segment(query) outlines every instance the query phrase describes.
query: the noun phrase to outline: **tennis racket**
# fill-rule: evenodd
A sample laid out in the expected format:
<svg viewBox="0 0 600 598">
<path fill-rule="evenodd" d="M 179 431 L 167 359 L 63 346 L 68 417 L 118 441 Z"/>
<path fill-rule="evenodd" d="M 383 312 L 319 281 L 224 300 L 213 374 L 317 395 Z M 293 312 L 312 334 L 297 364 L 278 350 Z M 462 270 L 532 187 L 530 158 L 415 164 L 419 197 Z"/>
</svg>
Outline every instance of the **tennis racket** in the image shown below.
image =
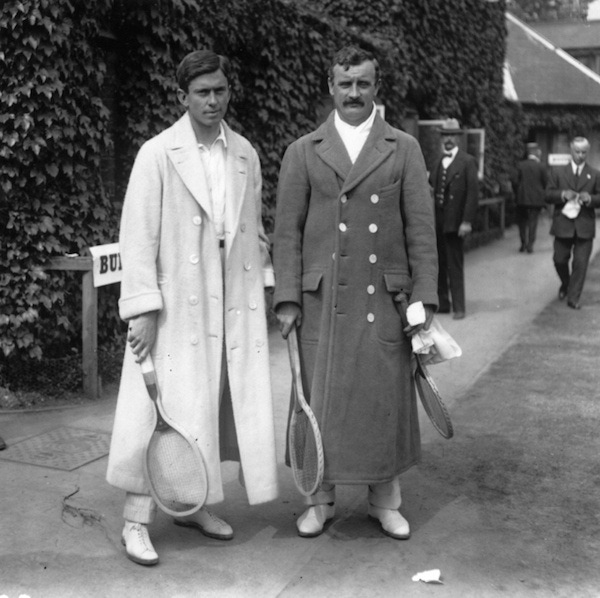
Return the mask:
<svg viewBox="0 0 600 598">
<path fill-rule="evenodd" d="M 442 400 L 441 396 L 437 387 L 427 368 L 423 362 L 421 355 L 417 353 L 413 353 L 416 361 L 416 368 L 414 374 L 415 384 L 424 409 L 435 429 L 446 439 L 452 438 L 453 434 L 453 426 L 448 412 Z M 401 309 L 401 318 L 404 327 L 408 324 L 406 313 L 408 306 L 408 300 L 405 294 L 401 294 L 395 298 L 400 303 Z"/>
<path fill-rule="evenodd" d="M 148 393 L 155 406 L 155 426 L 146 448 L 144 460 L 146 478 L 152 496 L 161 510 L 170 515 L 180 517 L 193 514 L 203 506 L 208 492 L 208 478 L 205 462 L 196 441 L 183 429 L 170 419 L 164 411 L 153 364 L 150 355 L 141 364 L 142 373 Z"/>
<path fill-rule="evenodd" d="M 307 496 L 314 495 L 322 484 L 324 471 L 324 455 L 321 435 L 316 418 L 305 397 L 303 389 L 296 327 L 293 325 L 287 338 L 293 384 L 293 402 L 288 434 L 288 445 L 290 462 L 296 487 L 302 495 Z"/>
</svg>

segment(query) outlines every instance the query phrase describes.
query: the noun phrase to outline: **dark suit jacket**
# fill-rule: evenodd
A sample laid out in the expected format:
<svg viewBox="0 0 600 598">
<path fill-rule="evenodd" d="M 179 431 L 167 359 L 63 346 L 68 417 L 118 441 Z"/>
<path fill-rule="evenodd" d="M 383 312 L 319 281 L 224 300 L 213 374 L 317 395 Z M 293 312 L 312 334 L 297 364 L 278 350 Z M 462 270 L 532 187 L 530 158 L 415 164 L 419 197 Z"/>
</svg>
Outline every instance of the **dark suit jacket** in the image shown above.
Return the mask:
<svg viewBox="0 0 600 598">
<path fill-rule="evenodd" d="M 555 236 L 562 238 L 573 238 L 576 232 L 578 238 L 595 238 L 595 208 L 600 207 L 600 172 L 585 164 L 582 172 L 577 183 L 573 173 L 571 163 L 552 169 L 546 191 L 546 202 L 555 205 L 552 227 L 550 233 Z M 591 206 L 582 206 L 579 215 L 574 219 L 570 219 L 563 215 L 561 211 L 564 201 L 561 196 L 562 191 L 570 189 L 580 193 L 586 191 L 591 195 L 592 201 Z"/>
<path fill-rule="evenodd" d="M 441 220 L 444 232 L 457 232 L 462 222 L 473 223 L 475 219 L 477 210 L 479 193 L 478 184 L 478 171 L 476 159 L 466 152 L 459 150 L 457 154 L 447 170 L 446 181 L 444 192 L 444 205 L 442 211 L 436 202 L 436 217 L 439 226 Z M 430 177 L 430 183 L 435 193 L 437 186 L 438 177 L 441 177 L 441 157 L 432 170 Z"/>
<path fill-rule="evenodd" d="M 537 160 L 529 158 L 519 162 L 516 169 L 516 173 L 513 182 L 514 191 L 517 205 L 522 206 L 543 208 L 545 204 L 545 192 L 548 180 L 547 170 L 544 165 Z"/>
</svg>

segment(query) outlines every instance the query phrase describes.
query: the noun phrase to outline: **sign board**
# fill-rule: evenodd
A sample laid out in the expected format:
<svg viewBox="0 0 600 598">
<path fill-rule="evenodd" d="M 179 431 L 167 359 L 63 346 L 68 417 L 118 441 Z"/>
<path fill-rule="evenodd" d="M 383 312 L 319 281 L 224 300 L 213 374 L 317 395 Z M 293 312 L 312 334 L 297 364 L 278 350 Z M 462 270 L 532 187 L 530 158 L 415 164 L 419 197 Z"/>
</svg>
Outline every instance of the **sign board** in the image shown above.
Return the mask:
<svg viewBox="0 0 600 598">
<path fill-rule="evenodd" d="M 552 153 L 548 155 L 548 166 L 560 166 L 569 164 L 571 160 L 571 155 L 568 153 L 560 153 L 552 154 Z"/>
<path fill-rule="evenodd" d="M 92 268 L 94 287 L 98 287 L 103 286 L 121 281 L 122 269 L 118 242 L 89 248 L 92 258 L 93 267 Z"/>
</svg>

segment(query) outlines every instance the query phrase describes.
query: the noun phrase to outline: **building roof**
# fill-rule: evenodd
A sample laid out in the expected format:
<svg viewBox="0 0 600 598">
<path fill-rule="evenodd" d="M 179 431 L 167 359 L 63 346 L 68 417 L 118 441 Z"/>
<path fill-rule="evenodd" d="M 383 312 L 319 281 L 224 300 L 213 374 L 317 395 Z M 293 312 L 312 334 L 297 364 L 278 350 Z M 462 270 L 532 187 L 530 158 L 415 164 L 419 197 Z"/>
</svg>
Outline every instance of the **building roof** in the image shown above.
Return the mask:
<svg viewBox="0 0 600 598">
<path fill-rule="evenodd" d="M 595 48 L 600 49 L 600 19 L 595 21 L 577 22 L 536 22 L 533 26 L 535 30 L 549 40 L 552 44 L 565 50 L 590 49 Z"/>
<path fill-rule="evenodd" d="M 506 18 L 508 34 L 507 38 L 505 80 L 505 90 L 511 90 L 507 79 L 511 83 L 518 101 L 529 104 L 548 105 L 575 105 L 600 106 L 600 76 L 564 51 L 558 48 L 542 35 L 508 12 Z M 507 99 L 512 99 L 507 93 Z"/>
</svg>

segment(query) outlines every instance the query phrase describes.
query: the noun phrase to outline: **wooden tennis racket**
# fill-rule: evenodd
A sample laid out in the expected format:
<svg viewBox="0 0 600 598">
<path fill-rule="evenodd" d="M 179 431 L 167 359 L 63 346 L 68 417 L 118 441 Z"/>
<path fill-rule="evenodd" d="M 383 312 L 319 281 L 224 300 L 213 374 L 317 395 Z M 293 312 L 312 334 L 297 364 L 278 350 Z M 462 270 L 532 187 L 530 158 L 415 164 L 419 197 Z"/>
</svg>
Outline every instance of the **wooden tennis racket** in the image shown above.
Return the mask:
<svg viewBox="0 0 600 598">
<path fill-rule="evenodd" d="M 322 484 L 324 471 L 324 455 L 321 435 L 316 418 L 305 397 L 303 389 L 299 351 L 296 328 L 294 324 L 287 338 L 293 385 L 293 402 L 289 424 L 288 441 L 289 457 L 295 483 L 300 493 L 305 496 L 314 495 Z"/>
<path fill-rule="evenodd" d="M 435 383 L 423 361 L 421 355 L 417 353 L 413 353 L 416 363 L 416 368 L 414 374 L 415 384 L 424 409 L 434 427 L 444 438 L 448 439 L 453 436 L 453 426 L 448 412 L 444 404 L 438 389 Z M 401 308 L 401 317 L 403 326 L 409 325 L 406 314 L 408 306 L 408 299 L 405 294 L 400 294 L 396 299 Z"/>
<path fill-rule="evenodd" d="M 158 386 L 154 367 L 150 355 L 141 364 L 144 381 L 149 395 L 155 406 L 155 426 L 146 448 L 144 459 L 144 469 L 151 494 L 159 507 L 167 514 L 178 517 L 190 515 L 198 511 L 204 504 L 208 491 L 208 476 L 204 459 L 196 441 L 187 432 L 168 417 L 164 411 Z"/>
</svg>

